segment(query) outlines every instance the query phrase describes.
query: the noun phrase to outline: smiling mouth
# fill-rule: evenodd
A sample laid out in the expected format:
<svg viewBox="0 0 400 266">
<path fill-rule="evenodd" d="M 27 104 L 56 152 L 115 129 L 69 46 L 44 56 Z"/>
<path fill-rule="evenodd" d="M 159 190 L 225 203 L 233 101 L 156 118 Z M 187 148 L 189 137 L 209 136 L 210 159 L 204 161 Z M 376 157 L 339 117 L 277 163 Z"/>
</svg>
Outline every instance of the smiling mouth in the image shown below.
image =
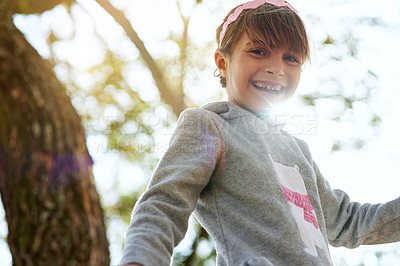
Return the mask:
<svg viewBox="0 0 400 266">
<path fill-rule="evenodd" d="M 259 82 L 251 82 L 252 85 L 257 89 L 268 92 L 269 93 L 279 94 L 283 92 L 285 88 L 279 85 L 275 86 L 271 86 L 265 85 Z"/>
</svg>

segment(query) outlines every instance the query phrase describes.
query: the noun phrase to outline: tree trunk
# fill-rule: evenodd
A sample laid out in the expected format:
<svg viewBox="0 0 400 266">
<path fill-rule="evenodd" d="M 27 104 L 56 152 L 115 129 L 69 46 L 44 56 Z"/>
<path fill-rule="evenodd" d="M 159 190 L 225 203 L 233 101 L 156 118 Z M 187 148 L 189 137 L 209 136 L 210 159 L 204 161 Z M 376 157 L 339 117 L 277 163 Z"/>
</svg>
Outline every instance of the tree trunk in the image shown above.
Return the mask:
<svg viewBox="0 0 400 266">
<path fill-rule="evenodd" d="M 68 97 L 66 91 L 54 74 L 49 63 L 41 58 L 12 23 L 11 14 L 7 1 L 0 1 L 0 192 L 6 214 L 9 232 L 7 237 L 14 265 L 109 265 L 109 254 L 103 215 L 91 170 L 92 161 L 86 148 L 85 134 L 79 118 Z"/>
</svg>

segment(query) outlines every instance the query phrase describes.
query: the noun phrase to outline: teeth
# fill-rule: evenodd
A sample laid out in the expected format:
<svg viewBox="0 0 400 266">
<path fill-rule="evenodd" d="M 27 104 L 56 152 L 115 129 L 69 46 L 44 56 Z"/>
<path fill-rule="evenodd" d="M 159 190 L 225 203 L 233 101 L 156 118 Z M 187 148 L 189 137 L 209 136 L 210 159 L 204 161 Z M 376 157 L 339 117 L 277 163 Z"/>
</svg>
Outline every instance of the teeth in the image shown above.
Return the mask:
<svg viewBox="0 0 400 266">
<path fill-rule="evenodd" d="M 258 87 L 269 90 L 275 91 L 279 91 L 283 88 L 281 86 L 273 87 L 269 87 L 262 84 L 262 83 L 257 82 L 253 84 L 256 85 Z"/>
</svg>

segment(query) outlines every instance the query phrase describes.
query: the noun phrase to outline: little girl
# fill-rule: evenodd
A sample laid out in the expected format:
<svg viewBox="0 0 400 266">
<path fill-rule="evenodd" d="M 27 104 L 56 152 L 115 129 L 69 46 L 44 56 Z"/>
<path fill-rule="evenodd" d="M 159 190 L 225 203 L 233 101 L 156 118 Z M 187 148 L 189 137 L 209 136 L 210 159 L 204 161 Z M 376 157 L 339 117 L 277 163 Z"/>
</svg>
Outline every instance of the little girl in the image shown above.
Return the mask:
<svg viewBox="0 0 400 266">
<path fill-rule="evenodd" d="M 328 244 L 353 248 L 363 244 L 376 244 L 400 241 L 400 198 L 387 203 L 373 205 L 350 202 L 348 195 L 340 190 L 332 190 L 314 162 L 306 143 L 281 130 L 274 122 L 269 109 L 293 96 L 299 82 L 302 64 L 309 59 L 309 46 L 306 32 L 302 21 L 293 7 L 283 0 L 256 0 L 240 5 L 231 11 L 217 30 L 218 48 L 214 55 L 222 86 L 227 88 L 228 101 L 211 103 L 197 109 L 189 109 L 182 112 L 168 150 L 159 163 L 146 191 L 135 206 L 130 227 L 127 232 L 121 264 L 154 266 L 170 264 L 173 249 L 183 238 L 187 229 L 189 216 L 193 212 L 198 220 L 215 240 L 217 255 L 217 265 L 332 265 Z"/>
</svg>

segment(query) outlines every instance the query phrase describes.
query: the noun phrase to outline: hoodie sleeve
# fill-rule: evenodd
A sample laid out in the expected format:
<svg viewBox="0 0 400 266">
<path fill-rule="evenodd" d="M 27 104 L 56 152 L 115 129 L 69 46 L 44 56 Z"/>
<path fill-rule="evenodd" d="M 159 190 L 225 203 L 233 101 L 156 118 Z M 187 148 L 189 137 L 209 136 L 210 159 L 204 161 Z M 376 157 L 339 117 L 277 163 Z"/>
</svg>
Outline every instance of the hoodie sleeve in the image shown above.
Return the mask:
<svg viewBox="0 0 400 266">
<path fill-rule="evenodd" d="M 329 241 L 332 246 L 344 246 L 348 248 L 354 248 L 360 245 L 364 245 L 388 243 L 400 241 L 400 197 L 396 199 L 383 204 L 361 204 L 357 202 L 351 202 L 349 197 L 345 192 L 336 189 L 332 190 L 328 182 L 323 178 L 321 173 L 316 164 L 314 162 L 314 169 L 317 176 L 317 182 L 321 204 L 323 209 Z"/>
<path fill-rule="evenodd" d="M 187 230 L 189 217 L 195 208 L 198 199 L 202 190 L 208 183 L 219 160 L 222 142 L 219 132 L 209 113 L 200 109 L 187 109 L 179 117 L 176 129 L 171 139 L 169 147 L 154 172 L 147 189 L 136 204 L 134 208 L 130 225 L 126 233 L 126 240 L 120 264 L 137 263 L 148 266 L 157 265 L 170 265 L 173 249 L 183 238 Z"/>
</svg>

